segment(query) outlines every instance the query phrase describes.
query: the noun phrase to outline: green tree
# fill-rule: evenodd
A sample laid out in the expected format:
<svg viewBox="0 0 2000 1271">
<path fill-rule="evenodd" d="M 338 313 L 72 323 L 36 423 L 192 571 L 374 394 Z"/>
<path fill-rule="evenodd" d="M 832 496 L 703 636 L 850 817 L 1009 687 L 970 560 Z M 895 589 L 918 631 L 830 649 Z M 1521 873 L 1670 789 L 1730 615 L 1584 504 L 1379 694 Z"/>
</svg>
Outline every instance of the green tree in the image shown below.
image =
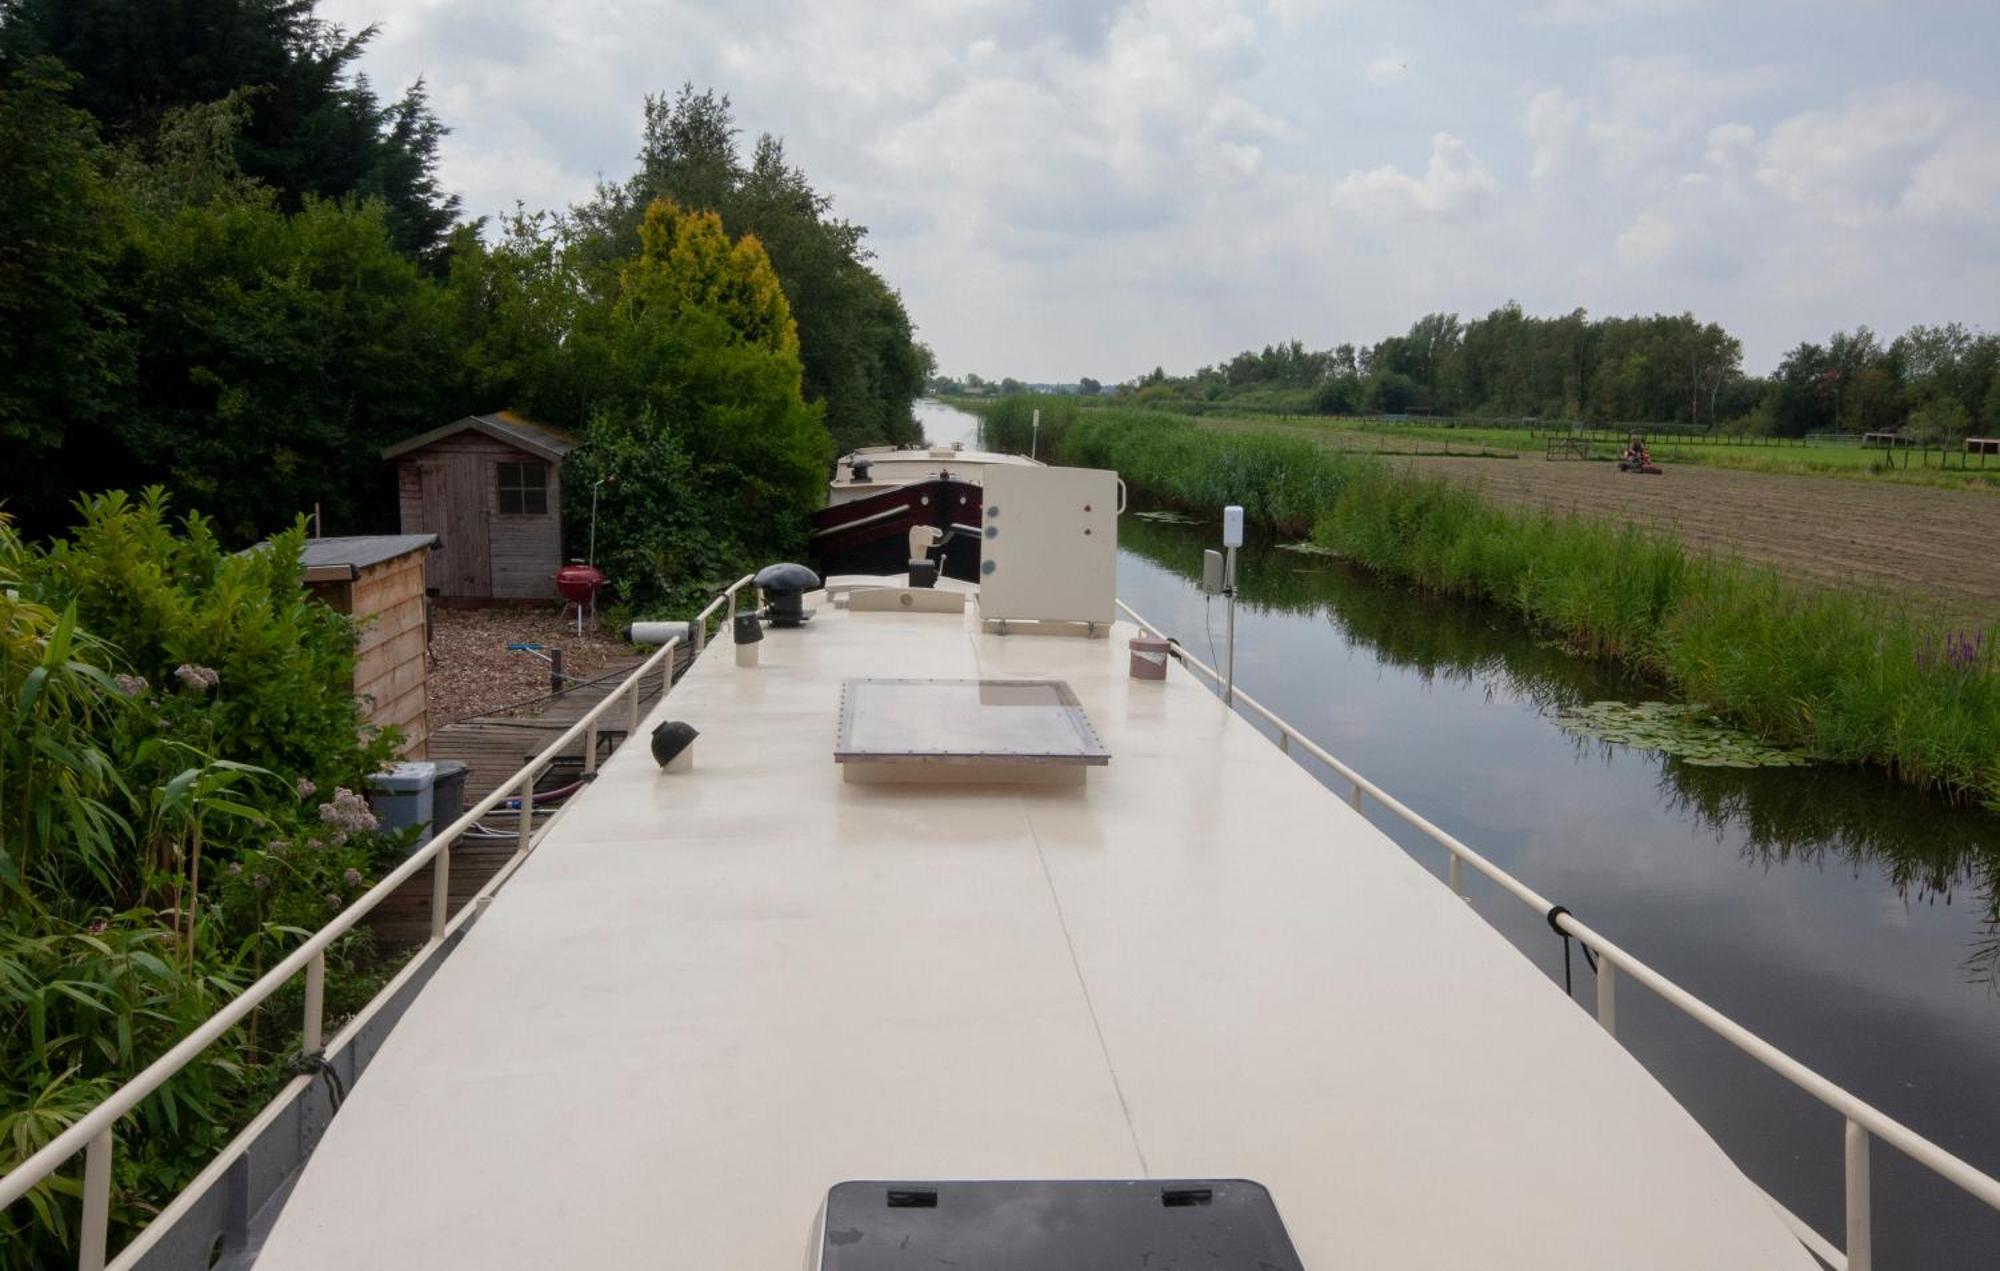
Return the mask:
<svg viewBox="0 0 2000 1271">
<path fill-rule="evenodd" d="M 407 254 L 429 256 L 441 250 L 460 206 L 436 181 L 437 143 L 445 130 L 430 109 L 421 81 L 385 108 L 353 67 L 377 28 L 350 34 L 316 16 L 318 0 L 0 0 L 0 69 L 38 57 L 55 57 L 82 77 L 77 101 L 117 138 L 146 138 L 177 108 L 209 103 L 249 89 L 250 121 L 236 142 L 243 169 L 278 192 L 282 207 L 295 211 L 313 197 L 374 196 L 384 200 L 392 239 Z"/>
<path fill-rule="evenodd" d="M 789 303 L 759 242 L 749 235 L 732 241 L 715 212 L 688 211 L 663 198 L 650 205 L 640 226 L 640 252 L 622 267 L 608 322 L 578 341 L 577 357 L 603 368 L 585 443 L 570 461 L 576 484 L 616 475 L 618 482 L 602 491 L 602 515 L 612 518 L 657 518 L 657 525 L 607 558 L 613 583 L 625 603 L 645 609 L 674 605 L 722 578 L 717 566 L 734 569 L 802 543 L 806 517 L 819 500 L 831 448 L 819 405 L 804 401 L 798 334 Z M 571 505 L 573 539 L 588 505 L 579 499 Z"/>
<path fill-rule="evenodd" d="M 53 524 L 72 493 L 65 476 L 96 448 L 102 423 L 116 413 L 132 376 L 132 343 L 112 293 L 116 262 L 125 229 L 122 209 L 107 178 L 112 156 L 100 145 L 91 116 L 68 103 L 75 80 L 52 61 L 38 60 L 8 74 L 0 85 L 0 438 L 11 456 L 10 509 L 33 525 Z"/>
<path fill-rule="evenodd" d="M 311 201 L 291 216 L 261 198 L 186 206 L 146 226 L 132 247 L 131 322 L 141 345 L 136 408 L 115 429 L 126 464 L 165 483 L 181 503 L 207 508 L 225 537 L 239 543 L 255 540 L 318 505 L 335 531 L 390 523 L 393 489 L 380 448 L 449 414 L 454 401 L 438 370 L 452 364 L 442 293 L 393 245 L 383 205 Z"/>
<path fill-rule="evenodd" d="M 574 210 L 580 244 L 597 264 L 624 260 L 638 250 L 638 226 L 653 199 L 669 196 L 683 206 L 718 212 L 730 235 L 754 234 L 760 241 L 791 303 L 798 327 L 805 397 L 824 404 L 829 431 L 842 450 L 872 442 L 916 441 L 919 436 L 910 407 L 931 367 L 900 298 L 869 264 L 865 229 L 834 216 L 831 199 L 813 189 L 803 172 L 789 163 L 779 139 L 761 135 L 744 163 L 728 96 L 687 86 L 672 98 L 648 96 L 638 172 L 624 183 L 601 185 L 593 199 Z"/>
</svg>

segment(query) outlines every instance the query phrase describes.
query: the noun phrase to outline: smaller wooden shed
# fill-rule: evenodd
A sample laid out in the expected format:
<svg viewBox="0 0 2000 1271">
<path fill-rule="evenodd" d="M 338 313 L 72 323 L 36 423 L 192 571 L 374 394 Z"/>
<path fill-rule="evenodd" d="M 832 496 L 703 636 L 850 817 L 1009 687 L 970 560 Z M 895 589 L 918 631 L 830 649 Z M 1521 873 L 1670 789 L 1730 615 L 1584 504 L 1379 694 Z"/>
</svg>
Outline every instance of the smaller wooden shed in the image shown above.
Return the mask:
<svg viewBox="0 0 2000 1271">
<path fill-rule="evenodd" d="M 364 699 L 367 723 L 402 730 L 405 758 L 420 759 L 427 757 L 428 729 L 426 687 L 428 664 L 427 562 L 440 543 L 434 533 L 387 536 L 351 536 L 307 540 L 303 555 L 303 582 L 317 600 L 354 619 L 360 630 L 354 685 L 355 696 Z"/>
<path fill-rule="evenodd" d="M 432 571 L 431 586 L 444 601 L 474 602 L 497 599 L 541 600 L 555 598 L 554 575 L 562 564 L 561 465 L 575 443 L 563 434 L 505 411 L 467 417 L 388 447 L 383 454 L 397 463 L 401 530 L 406 534 L 436 534 L 443 542 Z"/>
</svg>

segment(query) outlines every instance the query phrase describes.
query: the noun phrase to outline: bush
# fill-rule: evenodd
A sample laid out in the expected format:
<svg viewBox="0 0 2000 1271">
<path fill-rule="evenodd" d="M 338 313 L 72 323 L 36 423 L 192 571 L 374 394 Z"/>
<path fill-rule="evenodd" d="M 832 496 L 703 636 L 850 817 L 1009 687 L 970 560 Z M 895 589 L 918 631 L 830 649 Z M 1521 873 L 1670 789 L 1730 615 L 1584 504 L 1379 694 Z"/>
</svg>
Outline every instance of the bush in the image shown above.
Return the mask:
<svg viewBox="0 0 2000 1271">
<path fill-rule="evenodd" d="M 743 572 L 751 551 L 707 512 L 713 496 L 705 492 L 693 462 L 671 431 L 658 426 L 649 412 L 635 417 L 602 413 L 592 424 L 586 441 L 566 458 L 565 479 L 573 493 L 565 505 L 568 542 L 579 547 L 591 541 L 591 489 L 596 486 L 596 560 L 614 584 L 617 604 L 645 617 L 698 609 L 714 591 Z"/>
<path fill-rule="evenodd" d="M 352 687 L 353 628 L 347 619 L 303 597 L 297 531 L 249 554 L 222 554 L 198 516 L 178 535 L 165 525 L 165 500 L 155 491 L 135 506 L 116 493 L 87 501 L 78 535 L 35 557 L 0 516 L 0 698 L 9 703 L 10 726 L 0 738 L 0 1172 L 35 1152 L 366 889 L 410 840 L 381 833 L 356 789 L 387 753 L 388 738 L 361 739 Z M 295 991 L 279 994 L 119 1124 L 112 1214 L 115 1237 L 127 1237 L 198 1171 L 283 1082 L 299 1025 Z M 43 1266 L 74 1258 L 75 1183 L 57 1177 L 0 1216 L 0 1268 Z M 349 936 L 328 950 L 340 1003 L 366 997 L 383 972 L 365 936 Z"/>
<path fill-rule="evenodd" d="M 30 585 L 52 609 L 75 605 L 80 625 L 115 649 L 116 670 L 145 681 L 135 697 L 150 713 L 146 730 L 212 754 L 271 770 L 285 784 L 307 777 L 325 786 L 355 785 L 393 756 L 395 738 L 365 727 L 360 705 L 352 694 L 356 634 L 349 619 L 310 599 L 301 584 L 302 524 L 245 553 L 225 552 L 205 518 L 190 513 L 177 533 L 169 521 L 167 495 L 155 486 L 134 502 L 119 491 L 80 500 L 80 521 L 69 539 L 55 541 L 29 569 Z M 215 681 L 197 690 L 176 672 L 184 666 L 212 671 Z"/>
</svg>

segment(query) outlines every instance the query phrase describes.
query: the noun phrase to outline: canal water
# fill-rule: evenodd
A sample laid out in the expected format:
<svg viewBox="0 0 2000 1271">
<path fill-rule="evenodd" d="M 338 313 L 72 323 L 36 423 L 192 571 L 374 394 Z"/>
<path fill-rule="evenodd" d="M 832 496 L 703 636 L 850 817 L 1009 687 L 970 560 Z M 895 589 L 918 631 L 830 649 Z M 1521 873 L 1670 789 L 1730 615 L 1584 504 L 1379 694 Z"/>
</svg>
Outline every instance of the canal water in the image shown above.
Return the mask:
<svg viewBox="0 0 2000 1271">
<path fill-rule="evenodd" d="M 1772 1043 L 1989 1173 L 2000 1169 L 2000 815 L 1958 808 L 1866 770 L 1828 766 L 1754 770 L 1696 767 L 1649 750 L 1582 739 L 1554 724 L 1556 710 L 1595 701 L 1656 699 L 1661 689 L 1609 666 L 1577 658 L 1497 609 L 1416 594 L 1329 560 L 1254 542 L 1240 557 L 1236 681 L 1308 735 L 1412 807 Z M 1618 997 L 1619 1036 L 1761 1186 L 1839 1244 L 1842 1232 L 1842 1119 L 1627 979 Z M 1953 1270 L 2000 1267 L 2000 1216 L 1878 1141 L 1872 1151 L 1877 1266 Z M 1213 665 L 1224 634 L 1223 611 L 1197 591 L 1202 549 L 1219 545 L 1220 524 L 1167 525 L 1129 514 L 1120 523 L 1119 597 Z M 1472 906 L 1561 984 L 1564 948 L 1539 915 L 1466 871 Z M 919 413 L 932 440 L 975 442 L 972 417 L 928 402 Z M 1379 810 L 1370 819 L 1442 878 L 1445 853 Z M 1593 1161 L 1522 1161 L 1555 1185 Z M 1593 1003 L 1593 972 L 1572 950 L 1575 996 L 1582 1010 Z M 1345 796 L 1346 783 L 1322 771 L 1327 786 Z"/>
</svg>

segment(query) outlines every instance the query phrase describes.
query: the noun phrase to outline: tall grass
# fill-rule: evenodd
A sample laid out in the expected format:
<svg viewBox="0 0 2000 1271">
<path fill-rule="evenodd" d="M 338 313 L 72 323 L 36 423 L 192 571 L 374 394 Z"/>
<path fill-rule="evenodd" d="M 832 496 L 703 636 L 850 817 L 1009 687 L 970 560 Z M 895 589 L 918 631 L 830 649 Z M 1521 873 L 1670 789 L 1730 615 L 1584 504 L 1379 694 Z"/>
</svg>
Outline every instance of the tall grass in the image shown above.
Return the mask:
<svg viewBox="0 0 2000 1271">
<path fill-rule="evenodd" d="M 2000 798 L 2000 631 L 1969 631 L 1877 596 L 1799 586 L 1768 568 L 1686 549 L 1674 537 L 1600 519 L 1499 508 L 1465 486 L 1286 437 L 1216 433 L 1158 413 L 1114 409 L 1085 412 L 1067 423 L 1056 450 L 1063 462 L 1117 469 L 1133 485 L 1175 504 L 1206 508 L 1239 502 L 1252 520 L 1283 533 L 1302 533 L 1372 570 L 1431 590 L 1478 597 L 1510 607 L 1589 652 L 1629 662 L 1667 680 L 1679 693 L 1775 741 L 1842 762 L 1879 764 L 1909 782 L 1976 797 Z"/>
</svg>

